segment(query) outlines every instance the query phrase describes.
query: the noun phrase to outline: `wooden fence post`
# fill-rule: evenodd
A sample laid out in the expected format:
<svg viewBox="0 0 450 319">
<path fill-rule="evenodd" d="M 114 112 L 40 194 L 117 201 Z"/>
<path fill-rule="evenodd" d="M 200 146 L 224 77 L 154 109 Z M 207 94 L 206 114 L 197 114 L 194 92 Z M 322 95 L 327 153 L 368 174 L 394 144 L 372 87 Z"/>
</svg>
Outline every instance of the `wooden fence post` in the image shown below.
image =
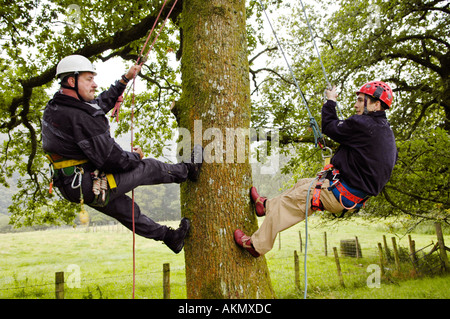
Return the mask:
<svg viewBox="0 0 450 319">
<path fill-rule="evenodd" d="M 357 259 L 361 257 L 360 255 L 359 244 L 358 238 L 359 237 L 355 236 L 355 240 L 356 252 L 356 257 Z"/>
<path fill-rule="evenodd" d="M 326 257 L 327 255 L 327 234 L 328 233 L 324 232 L 324 253 Z"/>
<path fill-rule="evenodd" d="M 399 255 L 396 242 L 396 238 L 394 237 L 392 237 L 392 242 L 394 254 L 395 261 L 396 267 L 398 272 L 400 272 L 400 264 Z"/>
<path fill-rule="evenodd" d="M 437 235 L 439 246 L 439 251 L 441 260 L 446 271 L 449 271 L 450 269 L 448 257 L 446 253 L 446 249 L 448 249 L 445 245 L 444 241 L 444 237 L 442 232 L 441 225 L 439 222 L 435 222 L 436 235 Z"/>
<path fill-rule="evenodd" d="M 415 248 L 415 242 L 416 241 L 412 240 L 410 233 L 408 236 L 409 243 L 410 255 L 411 256 L 410 258 L 413 264 L 413 267 L 416 268 L 417 258 Z"/>
<path fill-rule="evenodd" d="M 386 256 L 386 260 L 389 261 L 391 260 L 391 256 L 389 248 L 387 244 L 386 235 L 383 235 L 383 243 L 384 251 Z"/>
<path fill-rule="evenodd" d="M 382 244 L 380 243 L 378 243 L 378 247 L 380 263 L 381 276 L 384 277 L 385 273 L 384 275 L 384 260 L 383 255 Z"/>
<path fill-rule="evenodd" d="M 294 260 L 295 278 L 295 286 L 297 290 L 300 290 L 300 275 L 299 262 L 299 258 L 298 254 L 296 250 L 294 250 Z"/>
<path fill-rule="evenodd" d="M 302 253 L 302 245 L 303 247 L 302 240 L 301 231 L 299 231 L 299 238 L 300 248 L 299 252 Z"/>
<path fill-rule="evenodd" d="M 164 263 L 163 266 L 163 299 L 170 299 L 170 264 L 168 263 Z"/>
<path fill-rule="evenodd" d="M 55 275 L 55 298 L 58 299 L 64 299 L 64 272 L 56 272 Z"/>
<path fill-rule="evenodd" d="M 346 287 L 345 286 L 344 282 L 340 265 L 339 257 L 338 255 L 337 248 L 335 247 L 333 247 L 333 250 L 336 264 L 337 268 L 337 271 L 341 286 L 344 287 Z"/>
</svg>

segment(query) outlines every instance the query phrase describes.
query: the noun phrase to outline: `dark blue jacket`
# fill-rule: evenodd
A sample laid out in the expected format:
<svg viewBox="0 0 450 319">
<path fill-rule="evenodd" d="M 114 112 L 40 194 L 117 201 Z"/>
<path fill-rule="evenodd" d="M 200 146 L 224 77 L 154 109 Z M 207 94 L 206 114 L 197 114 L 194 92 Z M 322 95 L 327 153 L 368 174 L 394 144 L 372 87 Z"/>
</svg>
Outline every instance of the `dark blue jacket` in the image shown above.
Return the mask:
<svg viewBox="0 0 450 319">
<path fill-rule="evenodd" d="M 354 115 L 344 120 L 339 120 L 336 113 L 336 102 L 329 100 L 323 105 L 322 112 L 322 132 L 332 139 L 341 144 L 330 162 L 340 171 L 342 179 L 352 187 L 359 189 L 371 196 L 375 196 L 379 194 L 390 178 L 398 156 L 394 135 L 387 120 L 385 112 L 383 111 L 372 112 L 367 115 Z"/>
<path fill-rule="evenodd" d="M 54 96 L 48 103 L 44 112 L 42 124 L 42 132 L 43 148 L 46 152 L 55 153 L 68 159 L 88 159 L 93 166 L 107 173 L 128 171 L 136 167 L 140 161 L 139 154 L 125 151 L 119 146 L 111 136 L 109 122 L 106 115 L 115 105 L 118 98 L 123 92 L 126 86 L 118 81 L 107 90 L 103 92 L 94 100 L 87 103 L 58 92 Z"/>
</svg>

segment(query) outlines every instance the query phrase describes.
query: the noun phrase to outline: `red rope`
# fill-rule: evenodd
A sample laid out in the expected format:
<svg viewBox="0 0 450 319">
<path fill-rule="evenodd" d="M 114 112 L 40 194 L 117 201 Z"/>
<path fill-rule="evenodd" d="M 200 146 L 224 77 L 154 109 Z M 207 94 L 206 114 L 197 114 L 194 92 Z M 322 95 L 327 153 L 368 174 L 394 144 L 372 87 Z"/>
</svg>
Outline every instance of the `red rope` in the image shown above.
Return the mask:
<svg viewBox="0 0 450 319">
<path fill-rule="evenodd" d="M 158 21 L 163 10 L 166 4 L 167 0 L 165 0 L 162 7 L 161 8 L 149 34 L 143 47 L 139 55 L 135 65 L 143 65 L 150 52 L 153 48 L 160 34 L 172 12 L 175 7 L 178 0 L 175 0 L 167 16 L 152 43 L 150 48 L 140 64 L 139 63 L 140 60 L 145 49 L 154 30 L 157 22 Z M 119 120 L 119 112 L 121 104 L 122 103 L 124 99 L 121 95 L 117 101 L 115 106 L 112 112 L 111 117 L 116 117 L 116 122 L 120 121 Z M 133 78 L 133 81 L 136 76 L 136 73 Z M 134 86 L 134 81 L 133 84 Z"/>
<path fill-rule="evenodd" d="M 144 51 L 153 32 L 157 22 L 158 21 L 163 10 L 166 4 L 167 0 L 165 0 L 157 17 L 148 36 L 144 45 L 136 62 L 136 65 L 138 65 L 140 59 Z M 153 46 L 152 46 L 148 52 L 150 52 Z M 156 39 L 159 35 L 159 32 L 157 36 Z M 146 58 L 148 54 L 149 53 L 147 53 Z M 170 16 L 170 13 L 169 14 Z"/>
<path fill-rule="evenodd" d="M 157 34 L 151 45 L 151 46 L 141 64 L 139 65 L 141 65 L 144 63 L 150 52 L 153 48 L 161 32 L 164 27 L 174 8 L 178 0 L 175 0 L 167 16 Z M 145 48 L 145 45 L 144 47 L 141 51 L 141 53 L 137 60 L 136 65 L 138 64 L 140 57 L 142 54 Z M 167 0 L 164 2 L 161 12 L 164 7 Z M 147 43 L 149 38 L 148 36 L 147 40 L 146 45 Z"/>
<path fill-rule="evenodd" d="M 133 278 L 132 299 L 136 298 L 135 297 L 135 275 L 136 263 L 135 258 L 136 260 L 135 245 L 135 197 L 134 188 L 132 191 L 132 225 L 133 241 L 132 246 L 133 244 Z M 135 94 L 134 89 L 135 91 L 135 77 L 133 77 L 132 89 L 133 89 L 132 97 L 131 114 L 131 126 L 130 130 L 131 136 L 131 150 L 133 153 L 134 147 L 134 133 L 133 131 L 134 127 L 133 123 L 134 117 L 134 112 Z"/>
<path fill-rule="evenodd" d="M 132 191 L 132 222 L 133 244 L 133 281 L 132 298 L 135 299 L 135 276 L 136 264 L 135 241 L 135 201 L 134 188 Z M 131 137 L 131 151 L 134 152 L 134 124 L 133 126 L 134 118 L 135 94 L 135 86 L 136 72 L 133 77 L 132 88 L 131 115 L 131 125 L 130 129 Z M 147 57 L 152 49 L 174 8 L 178 0 L 175 0 L 167 16 L 152 43 L 150 48 L 145 56 L 142 60 L 141 65 L 145 62 Z M 135 65 L 138 65 L 141 57 L 146 47 L 163 10 L 166 4 L 167 0 L 165 0 L 156 19 L 150 32 L 142 49 L 138 58 Z M 116 116 L 117 122 L 119 118 L 119 113 L 120 105 L 123 100 L 123 96 L 120 96 L 115 106 L 113 111 L 112 116 Z"/>
</svg>

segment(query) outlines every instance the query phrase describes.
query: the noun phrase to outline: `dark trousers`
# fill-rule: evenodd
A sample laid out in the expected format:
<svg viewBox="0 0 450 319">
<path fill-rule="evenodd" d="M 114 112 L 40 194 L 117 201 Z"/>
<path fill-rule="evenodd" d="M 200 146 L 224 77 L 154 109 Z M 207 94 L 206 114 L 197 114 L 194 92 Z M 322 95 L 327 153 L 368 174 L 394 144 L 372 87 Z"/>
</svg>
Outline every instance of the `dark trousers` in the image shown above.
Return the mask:
<svg viewBox="0 0 450 319">
<path fill-rule="evenodd" d="M 128 229 L 132 230 L 132 199 L 125 194 L 137 187 L 143 185 L 153 185 L 167 183 L 180 183 L 186 181 L 188 173 L 187 167 L 184 163 L 174 164 L 167 164 L 154 159 L 144 159 L 137 168 L 131 171 L 122 173 L 113 174 L 116 181 L 117 187 L 110 192 L 110 199 L 108 203 L 105 207 L 92 207 L 97 210 L 116 219 Z M 138 235 L 156 240 L 163 240 L 168 228 L 167 226 L 158 223 L 141 213 L 138 203 L 134 203 L 135 231 Z"/>
<path fill-rule="evenodd" d="M 117 187 L 110 191 L 110 198 L 108 204 L 103 207 L 92 206 L 88 204 L 92 201 L 94 196 L 92 192 L 92 181 L 89 175 L 85 173 L 83 177 L 83 195 L 87 204 L 91 207 L 105 214 L 114 218 L 130 230 L 132 230 L 132 199 L 125 194 L 142 185 L 153 185 L 167 183 L 180 183 L 186 181 L 188 174 L 188 169 L 185 163 L 171 164 L 167 164 L 154 159 L 143 159 L 137 167 L 131 171 L 114 174 Z M 156 240 L 163 240 L 168 229 L 169 228 L 154 221 L 142 213 L 137 203 L 134 204 L 135 231 L 138 235 Z M 61 192 L 69 201 L 79 202 L 80 194 L 80 189 L 72 189 L 70 183 L 72 177 L 67 181 L 63 187 L 60 187 Z"/>
</svg>

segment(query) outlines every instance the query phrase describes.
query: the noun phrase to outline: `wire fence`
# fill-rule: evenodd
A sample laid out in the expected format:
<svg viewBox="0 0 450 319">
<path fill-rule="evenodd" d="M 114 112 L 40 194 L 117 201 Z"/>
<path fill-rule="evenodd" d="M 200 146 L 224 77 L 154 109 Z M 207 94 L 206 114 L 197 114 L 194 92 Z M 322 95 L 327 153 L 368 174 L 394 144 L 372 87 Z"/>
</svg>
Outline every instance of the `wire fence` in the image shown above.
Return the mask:
<svg viewBox="0 0 450 319">
<path fill-rule="evenodd" d="M 319 291 L 325 288 L 330 289 L 341 287 L 355 288 L 367 286 L 371 288 L 378 287 L 383 282 L 389 282 L 394 283 L 399 280 L 407 278 L 416 278 L 424 276 L 440 274 L 449 269 L 448 260 L 444 250 L 450 251 L 444 244 L 442 233 L 438 236 L 437 243 L 433 242 L 420 249 L 416 249 L 412 236 L 408 235 L 407 242 L 400 245 L 397 237 L 388 237 L 384 235 L 377 241 L 358 236 L 342 238 L 338 236 L 329 236 L 326 231 L 308 239 L 308 255 L 305 260 L 303 252 L 305 240 L 299 230 L 299 240 L 298 247 L 293 247 L 291 243 L 289 248 L 292 254 L 283 248 L 283 233 L 278 238 L 278 252 L 268 259 L 271 267 L 271 277 L 275 283 L 279 283 L 279 292 L 288 285 L 291 290 L 295 288 L 295 295 L 288 292 L 287 296 L 299 295 L 299 291 L 304 290 L 304 280 L 306 275 L 309 289 Z M 276 280 L 277 276 L 282 276 L 286 273 L 292 273 L 299 272 L 296 276 L 284 277 L 284 280 Z M 295 270 L 295 259 L 300 259 L 299 270 Z M 306 272 L 303 270 L 306 262 Z"/>
<path fill-rule="evenodd" d="M 305 239 L 300 231 L 288 233 L 281 232 L 274 247 L 265 257 L 267 261 L 274 290 L 278 298 L 302 298 L 306 281 L 309 294 L 320 298 L 321 291 L 341 288 L 376 287 L 383 282 L 393 282 L 405 278 L 415 278 L 424 275 L 435 275 L 449 269 L 448 262 L 442 253 L 448 249 L 441 238 L 420 249 L 415 249 L 415 241 L 409 235 L 407 244 L 400 245 L 395 237 L 382 236 L 378 243 L 359 235 L 352 238 L 342 238 L 331 236 L 326 232 L 314 234 L 308 238 L 308 255 L 305 259 Z M 76 268 L 64 273 L 56 272 L 53 280 L 42 282 L 30 279 L 20 280 L 11 276 L 0 278 L 0 298 L 5 299 L 15 298 L 26 299 L 30 298 L 51 299 L 57 298 L 74 299 L 113 299 L 132 298 L 132 274 L 126 274 L 93 278 L 82 278 Z M 186 298 L 185 265 L 173 267 L 168 271 L 169 264 L 162 265 L 160 269 L 136 273 L 136 286 L 135 297 L 141 299 Z M 24 278 L 33 278 L 31 275 Z M 115 231 L 111 226 L 110 231 Z M 291 239 L 297 236 L 297 240 Z"/>
</svg>

